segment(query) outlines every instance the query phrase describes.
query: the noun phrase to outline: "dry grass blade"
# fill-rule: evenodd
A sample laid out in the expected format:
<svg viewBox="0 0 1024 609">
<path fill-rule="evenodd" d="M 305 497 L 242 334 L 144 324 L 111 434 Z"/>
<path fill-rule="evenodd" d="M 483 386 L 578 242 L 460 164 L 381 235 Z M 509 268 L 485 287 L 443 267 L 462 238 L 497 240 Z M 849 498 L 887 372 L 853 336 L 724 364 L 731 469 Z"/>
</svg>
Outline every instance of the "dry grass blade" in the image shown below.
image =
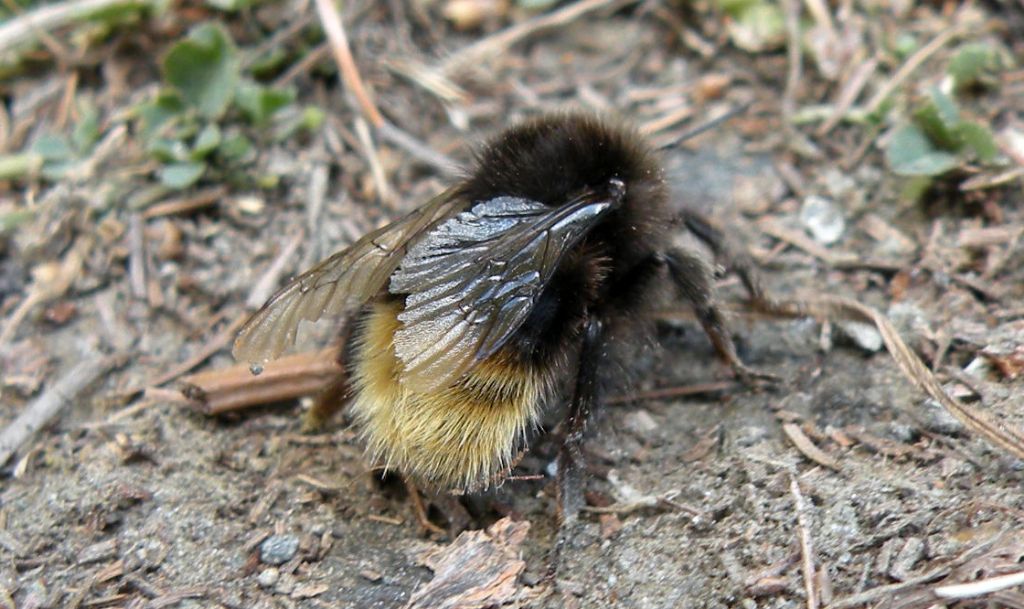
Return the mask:
<svg viewBox="0 0 1024 609">
<path fill-rule="evenodd" d="M 92 247 L 92 239 L 81 237 L 59 263 L 55 262 L 42 265 L 32 272 L 36 275 L 27 295 L 11 315 L 0 334 L 0 347 L 13 339 L 20 324 L 36 306 L 62 296 L 69 290 L 73 283 L 79 276 L 89 251 Z"/>
<path fill-rule="evenodd" d="M 881 335 L 888 350 L 903 373 L 928 395 L 937 401 L 952 415 L 969 429 L 1018 458 L 1024 460 L 1024 431 L 1001 423 L 990 415 L 964 404 L 947 394 L 932 373 L 902 339 L 894 326 L 883 314 L 872 308 L 849 298 L 839 297 L 811 297 L 804 299 L 764 303 L 762 309 L 770 313 L 786 317 L 818 316 L 868 322 L 874 324 Z"/>
<path fill-rule="evenodd" d="M 86 18 L 93 14 L 120 6 L 136 6 L 140 4 L 139 0 L 77 0 L 79 1 L 59 3 L 41 7 L 12 19 L 0 28 L 0 53 L 4 53 L 18 45 L 32 40 L 44 32 L 50 31 L 76 20 Z"/>
<path fill-rule="evenodd" d="M 1018 585 L 1024 584 L 1024 572 L 1017 572 L 963 584 L 947 585 L 935 588 L 934 592 L 939 598 L 956 599 L 961 599 L 977 597 Z"/>
<path fill-rule="evenodd" d="M 520 41 L 538 32 L 558 27 L 562 27 L 591 12 L 617 4 L 632 4 L 635 0 L 581 0 L 547 14 L 541 15 L 510 27 L 489 37 L 484 38 L 452 55 L 440 65 L 440 73 L 449 76 L 469 66 L 480 62 L 503 52 Z"/>
<path fill-rule="evenodd" d="M 327 36 L 345 84 L 352 92 L 356 99 L 363 114 L 376 129 L 385 121 L 376 106 L 372 101 L 364 85 L 353 57 L 341 17 L 333 0 L 316 0 L 316 5 L 324 31 Z"/>
<path fill-rule="evenodd" d="M 807 609 L 816 609 L 820 606 L 819 599 L 815 584 L 815 568 L 814 551 L 809 524 L 807 520 L 807 509 L 806 502 L 800 490 L 796 476 L 790 475 L 790 490 L 794 500 L 794 510 L 798 521 L 802 568 L 805 587 Z"/>
<path fill-rule="evenodd" d="M 793 423 L 787 423 L 783 425 L 783 430 L 786 435 L 798 450 L 805 456 L 812 461 L 836 471 L 842 471 L 841 464 L 814 444 L 807 436 L 799 426 Z"/>
</svg>

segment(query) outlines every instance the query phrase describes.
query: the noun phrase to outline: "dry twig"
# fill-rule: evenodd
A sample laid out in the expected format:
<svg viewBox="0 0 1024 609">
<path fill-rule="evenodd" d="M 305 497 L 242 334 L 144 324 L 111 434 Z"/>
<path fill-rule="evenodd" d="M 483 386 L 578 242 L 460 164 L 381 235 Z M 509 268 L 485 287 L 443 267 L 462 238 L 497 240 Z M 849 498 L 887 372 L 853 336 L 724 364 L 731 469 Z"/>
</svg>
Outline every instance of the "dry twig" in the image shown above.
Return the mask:
<svg viewBox="0 0 1024 609">
<path fill-rule="evenodd" d="M 790 490 L 794 500 L 794 504 L 799 530 L 803 576 L 807 601 L 806 605 L 808 609 L 818 609 L 819 603 L 815 582 L 816 573 L 813 546 L 806 514 L 806 504 L 799 487 L 798 481 L 794 475 L 790 475 Z"/>
<path fill-rule="evenodd" d="M 480 40 L 458 51 L 442 63 L 439 67 L 441 74 L 450 75 L 502 53 L 523 39 L 543 31 L 565 26 L 589 13 L 617 4 L 623 5 L 632 4 L 636 0 L 580 0 L 554 11 L 522 22 Z"/>
<path fill-rule="evenodd" d="M 948 395 L 932 373 L 902 339 L 894 326 L 884 315 L 872 308 L 849 298 L 824 296 L 763 303 L 762 308 L 766 312 L 784 317 L 815 316 L 873 323 L 881 335 L 887 349 L 904 375 L 928 395 L 937 401 L 953 416 L 971 430 L 1019 459 L 1024 459 L 1024 431 L 1002 423 L 987 413 L 971 407 Z"/>
<path fill-rule="evenodd" d="M 253 375 L 248 365 L 238 365 L 223 369 L 198 373 L 184 379 L 185 387 L 183 393 L 205 414 L 215 415 L 256 405 L 308 396 L 317 393 L 342 372 L 338 362 L 338 350 L 334 348 L 318 352 L 297 354 L 269 362 L 258 376 Z"/>
<path fill-rule="evenodd" d="M 38 431 L 47 424 L 64 408 L 70 405 L 90 385 L 100 377 L 125 364 L 129 359 L 123 354 L 87 358 L 78 364 L 39 397 L 27 406 L 0 434 L 0 465 L 4 464 L 18 449 Z"/>
<path fill-rule="evenodd" d="M 798 450 L 805 456 L 812 461 L 836 471 L 842 471 L 840 464 L 833 458 L 818 447 L 807 436 L 799 426 L 793 423 L 784 423 L 783 430 L 786 435 Z"/>
<path fill-rule="evenodd" d="M 323 29 L 327 36 L 345 84 L 356 98 L 357 102 L 362 113 L 375 128 L 379 127 L 385 120 L 369 96 L 354 60 L 341 17 L 333 0 L 316 0 L 316 5 Z"/>
</svg>

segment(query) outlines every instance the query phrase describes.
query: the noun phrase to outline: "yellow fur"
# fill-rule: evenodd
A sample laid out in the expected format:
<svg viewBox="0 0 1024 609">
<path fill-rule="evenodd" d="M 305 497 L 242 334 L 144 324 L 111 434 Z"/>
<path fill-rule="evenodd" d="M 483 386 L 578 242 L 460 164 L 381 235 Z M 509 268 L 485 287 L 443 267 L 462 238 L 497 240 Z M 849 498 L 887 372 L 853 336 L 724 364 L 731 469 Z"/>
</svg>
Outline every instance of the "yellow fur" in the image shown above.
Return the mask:
<svg viewBox="0 0 1024 609">
<path fill-rule="evenodd" d="M 514 363 L 500 352 L 477 365 L 454 386 L 433 393 L 413 393 L 400 383 L 402 365 L 395 355 L 393 336 L 399 325 L 400 303 L 376 303 L 364 322 L 350 370 L 355 394 L 351 407 L 371 455 L 384 464 L 431 486 L 447 489 L 456 488 L 473 489 L 487 486 L 498 473 L 509 466 L 515 449 L 521 444 L 526 431 L 536 423 L 540 404 L 549 384 L 544 374 L 524 364 Z"/>
</svg>

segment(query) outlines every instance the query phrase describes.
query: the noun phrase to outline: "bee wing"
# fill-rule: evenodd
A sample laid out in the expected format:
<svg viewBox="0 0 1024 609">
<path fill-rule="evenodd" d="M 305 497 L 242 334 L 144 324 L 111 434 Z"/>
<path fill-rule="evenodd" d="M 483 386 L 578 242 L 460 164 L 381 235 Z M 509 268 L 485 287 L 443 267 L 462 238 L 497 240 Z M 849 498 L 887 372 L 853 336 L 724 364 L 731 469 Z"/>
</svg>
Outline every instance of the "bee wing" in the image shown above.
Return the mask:
<svg viewBox="0 0 1024 609">
<path fill-rule="evenodd" d="M 410 249 L 391 278 L 389 292 L 406 295 L 405 310 L 397 316 L 402 323 L 394 338 L 396 354 L 405 367 L 401 383 L 417 391 L 435 390 L 451 384 L 475 364 L 497 351 L 525 320 L 565 254 L 617 203 L 612 197 L 589 192 L 567 204 L 556 208 L 523 198 L 499 197 L 482 202 L 438 225 Z"/>
<path fill-rule="evenodd" d="M 407 251 L 410 241 L 457 210 L 463 201 L 450 189 L 403 217 L 364 236 L 348 248 L 336 253 L 295 278 L 277 292 L 243 326 L 234 343 L 233 354 L 237 360 L 261 364 L 273 359 L 293 345 L 301 320 L 316 321 L 325 316 L 334 316 L 358 306 L 379 293 Z"/>
</svg>

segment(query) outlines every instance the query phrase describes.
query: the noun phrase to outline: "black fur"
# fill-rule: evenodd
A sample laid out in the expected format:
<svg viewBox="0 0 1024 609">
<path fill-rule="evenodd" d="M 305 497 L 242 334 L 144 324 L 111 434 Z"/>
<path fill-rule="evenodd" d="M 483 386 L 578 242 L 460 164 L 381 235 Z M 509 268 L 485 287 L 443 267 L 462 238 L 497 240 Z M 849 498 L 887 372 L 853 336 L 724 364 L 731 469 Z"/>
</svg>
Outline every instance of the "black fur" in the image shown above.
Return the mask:
<svg viewBox="0 0 1024 609">
<path fill-rule="evenodd" d="M 615 121 L 581 113 L 571 113 L 541 117 L 505 131 L 478 152 L 475 167 L 458 190 L 471 203 L 504 195 L 522 197 L 553 206 L 563 205 L 588 189 L 601 190 L 614 178 L 625 183 L 625 196 L 622 206 L 608 215 L 569 256 L 538 300 L 532 313 L 511 342 L 522 356 L 544 366 L 566 361 L 565 350 L 577 343 L 580 330 L 588 315 L 611 318 L 632 312 L 641 304 L 661 267 L 651 263 L 667 246 L 671 217 L 667 204 L 667 189 L 658 158 L 635 131 Z"/>
</svg>

